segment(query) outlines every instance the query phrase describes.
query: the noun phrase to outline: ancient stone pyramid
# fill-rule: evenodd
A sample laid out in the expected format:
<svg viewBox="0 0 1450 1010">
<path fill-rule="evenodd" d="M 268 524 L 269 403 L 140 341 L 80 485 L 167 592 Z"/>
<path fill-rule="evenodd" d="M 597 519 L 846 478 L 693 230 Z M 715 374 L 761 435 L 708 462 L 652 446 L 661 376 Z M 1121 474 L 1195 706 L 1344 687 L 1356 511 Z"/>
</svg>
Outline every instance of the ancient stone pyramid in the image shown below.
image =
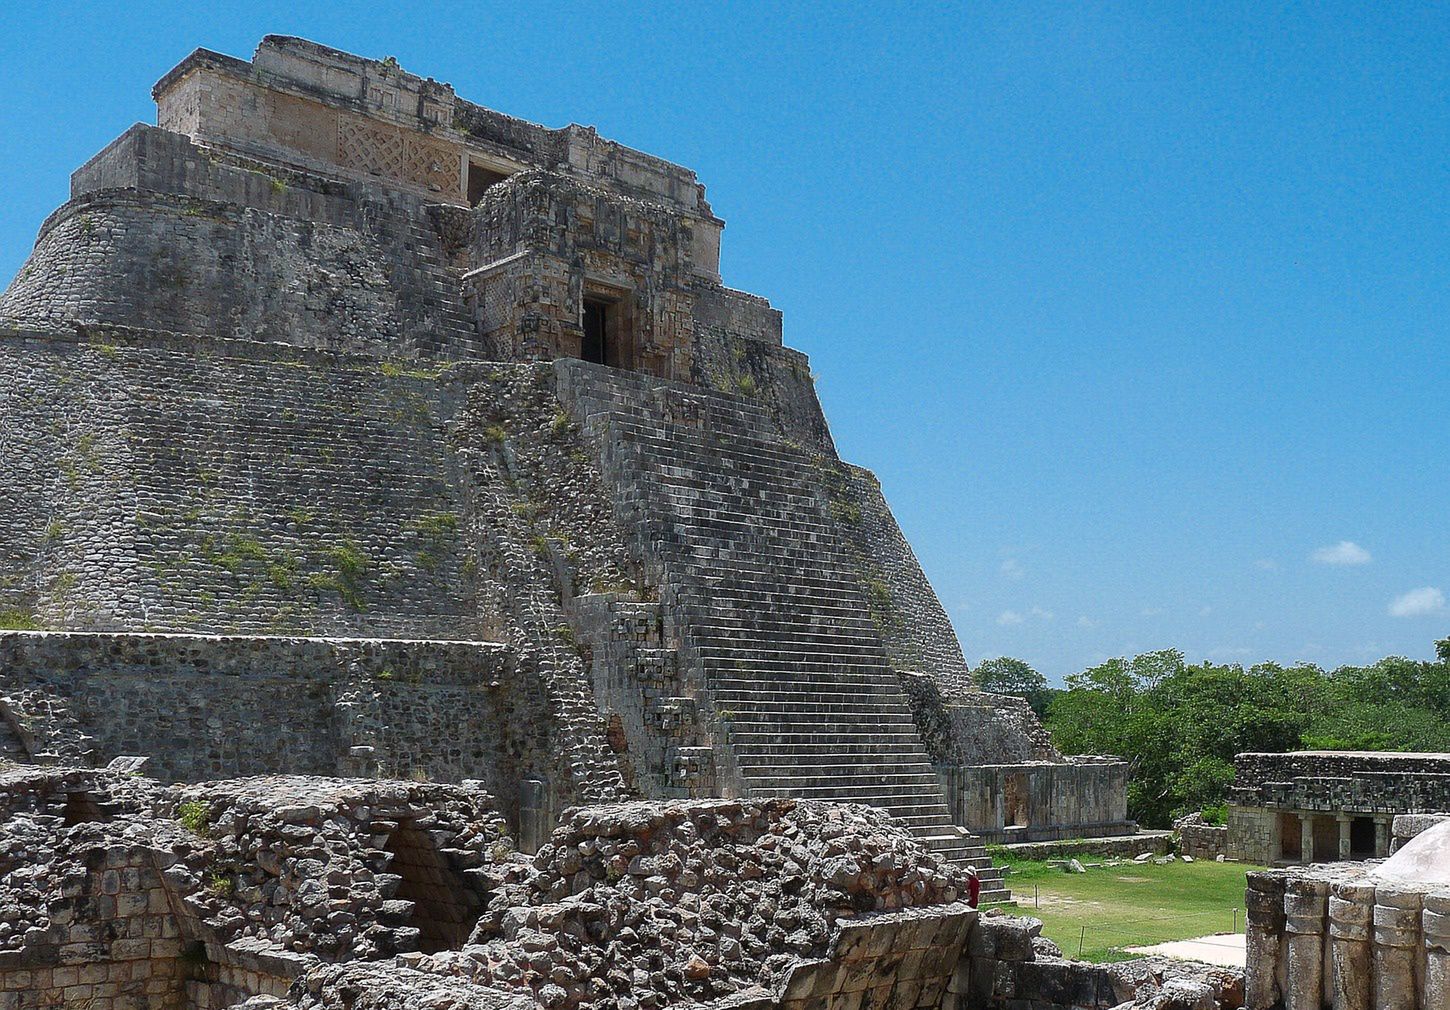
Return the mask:
<svg viewBox="0 0 1450 1010">
<path fill-rule="evenodd" d="M 157 83 L 158 126 L 134 125 L 73 175 L 71 199 L 43 224 L 33 254 L 0 300 L 0 625 L 0 749 L 16 760 L 102 764 L 119 754 L 148 755 L 148 773 L 187 781 L 270 772 L 481 780 L 531 845 L 570 803 L 636 797 L 793 795 L 881 806 L 947 857 L 992 869 L 967 827 L 1026 827 L 1007 806 L 1036 794 L 1002 775 L 1040 775 L 1041 822 L 1060 834 L 1125 831 L 1119 765 L 1065 765 L 1020 703 L 970 690 L 959 642 L 872 475 L 838 459 L 803 354 L 782 345 L 782 316 L 763 299 L 721 285 L 719 220 L 692 172 L 573 126 L 550 130 L 470 104 L 436 81 L 294 38 L 267 37 L 249 62 L 198 49 Z"/>
</svg>

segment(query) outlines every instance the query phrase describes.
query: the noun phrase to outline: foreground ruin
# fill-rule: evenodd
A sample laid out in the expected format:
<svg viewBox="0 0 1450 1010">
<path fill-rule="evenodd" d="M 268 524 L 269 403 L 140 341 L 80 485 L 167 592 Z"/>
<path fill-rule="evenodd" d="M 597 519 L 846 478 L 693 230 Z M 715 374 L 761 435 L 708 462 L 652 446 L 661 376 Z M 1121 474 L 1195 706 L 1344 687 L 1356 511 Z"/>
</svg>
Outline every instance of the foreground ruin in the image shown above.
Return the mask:
<svg viewBox="0 0 1450 1010">
<path fill-rule="evenodd" d="M 570 810 L 537 855 L 523 854 L 490 795 L 479 786 L 280 776 L 169 786 L 127 771 L 18 768 L 0 774 L 0 1004 L 15 1010 L 58 1006 L 110 1010 L 228 1007 L 489 1007 L 629 1010 L 707 1004 L 723 1007 L 1064 1008 L 1238 1006 L 1243 998 L 1238 975 L 1148 961 L 1108 968 L 1065 961 L 1038 934 L 1036 920 L 980 915 L 963 902 L 963 870 L 933 855 L 888 814 L 865 807 L 786 799 L 615 803 Z"/>
<path fill-rule="evenodd" d="M 1313 1010 L 1331 1006 L 1336 1010 L 1441 1010 L 1450 1005 L 1450 829 L 1447 816 L 1410 816 L 1398 818 L 1405 833 L 1395 839 L 1401 845 L 1422 832 L 1439 834 L 1439 851 L 1431 866 L 1417 866 L 1411 873 L 1393 872 L 1393 860 L 1344 862 L 1249 873 L 1246 929 L 1247 963 L 1246 1010 Z"/>
</svg>

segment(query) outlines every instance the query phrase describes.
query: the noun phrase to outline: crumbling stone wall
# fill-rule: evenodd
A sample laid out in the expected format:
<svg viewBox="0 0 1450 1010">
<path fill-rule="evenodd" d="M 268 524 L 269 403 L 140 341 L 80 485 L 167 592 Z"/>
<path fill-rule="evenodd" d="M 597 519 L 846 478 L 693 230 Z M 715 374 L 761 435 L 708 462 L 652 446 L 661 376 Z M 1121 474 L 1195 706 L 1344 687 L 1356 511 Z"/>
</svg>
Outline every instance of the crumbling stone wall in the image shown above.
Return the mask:
<svg viewBox="0 0 1450 1010">
<path fill-rule="evenodd" d="M 5 845 L 0 858 L 0 993 L 11 993 L 10 1006 L 147 1010 L 225 1006 L 257 994 L 280 996 L 309 965 L 342 959 L 379 959 L 397 951 L 415 950 L 449 903 L 475 918 L 489 898 L 486 877 L 476 871 L 491 862 L 517 859 L 507 826 L 486 792 L 468 787 L 284 777 L 216 782 L 183 790 L 117 773 L 34 769 L 0 773 Z M 407 825 L 414 849 L 428 852 L 450 875 L 445 897 L 415 900 L 417 882 L 392 842 Z M 78 820 L 72 800 L 79 791 L 92 802 L 91 812 Z"/>
<path fill-rule="evenodd" d="M 1226 825 L 1212 825 L 1205 822 L 1201 813 L 1196 812 L 1175 820 L 1174 828 L 1179 840 L 1179 851 L 1183 854 L 1198 859 L 1221 859 L 1226 857 L 1228 849 L 1228 829 Z"/>
<path fill-rule="evenodd" d="M 102 764 L 120 755 L 148 755 L 150 772 L 166 779 L 195 781 L 222 776 L 276 773 L 418 775 L 441 781 L 483 780 L 512 815 L 518 812 L 519 781 L 553 766 L 552 719 L 538 683 L 519 670 L 505 647 L 480 643 L 0 632 L 0 687 L 34 755 L 52 760 L 85 760 Z"/>
<path fill-rule="evenodd" d="M 479 789 L 418 783 L 333 781 L 292 777 L 273 777 L 207 783 L 180 790 L 164 810 L 183 819 L 206 844 L 208 861 L 192 903 L 222 943 L 247 938 L 325 960 L 370 959 L 417 948 L 448 925 L 467 921 L 460 931 L 464 936 L 490 896 L 485 875 L 474 872 L 492 860 L 509 859 L 515 848 L 510 830 L 488 794 Z"/>
<path fill-rule="evenodd" d="M 824 956 L 837 923 L 860 912 L 948 904 L 965 891 L 960 870 L 927 854 L 903 827 L 871 808 L 778 799 L 759 801 L 716 800 L 626 804 L 581 809 L 566 815 L 550 844 L 539 851 L 527 876 L 507 872 L 469 948 L 414 961 L 420 969 L 530 992 L 546 1007 L 659 1005 L 716 998 L 756 986 L 777 987 L 798 958 Z"/>
<path fill-rule="evenodd" d="M 960 690 L 943 686 L 941 681 L 929 675 L 897 671 L 911 705 L 914 720 L 935 763 L 946 766 L 998 763 L 1005 760 L 1019 763 L 1062 760 L 1062 755 L 1052 746 L 1050 737 L 1022 698 L 973 690 Z"/>
<path fill-rule="evenodd" d="M 244 778 L 176 787 L 118 771 L 29 769 L 0 772 L 0 997 L 21 1010 L 60 1006 L 121 1010 L 336 1008 L 395 1010 L 426 1005 L 491 1010 L 710 1005 L 755 1010 L 880 1006 L 916 1010 L 1101 1010 L 1128 1005 L 1156 1010 L 1230 1010 L 1244 1001 L 1238 973 L 1146 961 L 1110 967 L 1064 962 L 1033 920 L 978 913 L 961 902 L 962 871 L 932 856 L 903 826 L 871 808 L 786 799 L 620 803 L 572 809 L 535 857 L 521 856 L 490 795 L 474 786 L 289 776 Z"/>
<path fill-rule="evenodd" d="M 1034 918 L 989 914 L 982 916 L 969 935 L 955 988 L 965 996 L 956 1006 L 969 1010 L 1135 1010 L 1240 1010 L 1244 996 L 1244 974 L 1237 970 L 1155 957 L 1139 958 L 1117 964 L 1095 964 L 1064 959 L 1054 943 L 1041 936 L 1042 922 Z"/>
</svg>

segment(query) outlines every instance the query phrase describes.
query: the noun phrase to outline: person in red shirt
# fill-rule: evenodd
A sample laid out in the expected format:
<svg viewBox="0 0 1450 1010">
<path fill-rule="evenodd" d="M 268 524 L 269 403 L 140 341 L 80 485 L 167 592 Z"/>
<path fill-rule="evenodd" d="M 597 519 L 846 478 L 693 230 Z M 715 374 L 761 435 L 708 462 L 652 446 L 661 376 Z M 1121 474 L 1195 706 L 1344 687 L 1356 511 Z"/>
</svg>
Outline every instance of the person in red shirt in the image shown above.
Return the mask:
<svg viewBox="0 0 1450 1010">
<path fill-rule="evenodd" d="M 968 887 L 968 902 L 971 908 L 978 908 L 981 887 L 981 883 L 977 872 L 974 867 L 969 866 L 967 869 Z"/>
</svg>

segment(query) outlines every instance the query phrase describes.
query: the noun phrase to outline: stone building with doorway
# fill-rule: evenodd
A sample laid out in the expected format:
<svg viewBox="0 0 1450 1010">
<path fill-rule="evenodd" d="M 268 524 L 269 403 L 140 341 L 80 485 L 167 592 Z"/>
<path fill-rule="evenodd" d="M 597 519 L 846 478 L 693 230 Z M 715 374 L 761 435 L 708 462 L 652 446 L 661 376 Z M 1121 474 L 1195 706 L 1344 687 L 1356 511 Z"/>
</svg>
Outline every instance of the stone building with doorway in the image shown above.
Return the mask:
<svg viewBox="0 0 1450 1010">
<path fill-rule="evenodd" d="M 1304 751 L 1285 753 L 1243 753 L 1235 759 L 1235 782 L 1230 795 L 1227 854 L 1232 859 L 1264 865 L 1291 865 L 1368 859 L 1390 855 L 1394 817 L 1399 814 L 1426 813 L 1450 810 L 1450 754 L 1384 752 Z"/>
</svg>

